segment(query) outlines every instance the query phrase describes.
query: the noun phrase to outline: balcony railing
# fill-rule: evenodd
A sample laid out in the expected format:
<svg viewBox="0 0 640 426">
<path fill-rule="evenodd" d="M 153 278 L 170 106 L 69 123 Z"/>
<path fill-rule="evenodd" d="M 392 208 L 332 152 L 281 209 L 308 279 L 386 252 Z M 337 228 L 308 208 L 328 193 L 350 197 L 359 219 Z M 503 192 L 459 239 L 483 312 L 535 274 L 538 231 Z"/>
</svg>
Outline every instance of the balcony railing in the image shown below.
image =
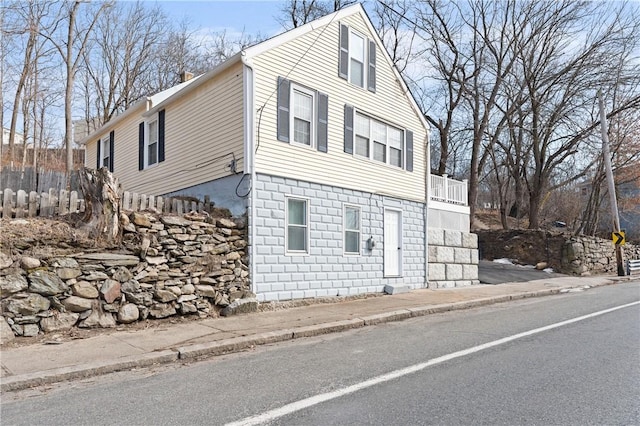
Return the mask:
<svg viewBox="0 0 640 426">
<path fill-rule="evenodd" d="M 432 175 L 430 177 L 430 197 L 432 200 L 444 202 L 461 205 L 468 205 L 467 180 L 459 181 L 449 178 L 446 174 L 442 176 Z"/>
</svg>

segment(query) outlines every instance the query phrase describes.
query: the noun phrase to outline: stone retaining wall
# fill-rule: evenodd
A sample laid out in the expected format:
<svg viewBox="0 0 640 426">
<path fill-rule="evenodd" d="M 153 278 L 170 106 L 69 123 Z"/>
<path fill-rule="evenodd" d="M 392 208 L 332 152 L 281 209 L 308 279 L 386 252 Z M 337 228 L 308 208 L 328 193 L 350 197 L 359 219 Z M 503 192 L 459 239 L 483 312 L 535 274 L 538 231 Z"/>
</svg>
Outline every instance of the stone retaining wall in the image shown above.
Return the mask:
<svg viewBox="0 0 640 426">
<path fill-rule="evenodd" d="M 429 272 L 429 288 L 445 288 L 466 286 L 479 284 L 478 275 L 478 238 L 476 234 L 459 231 L 432 228 L 428 230 Z"/>
<path fill-rule="evenodd" d="M 614 246 L 611 240 L 585 236 L 574 236 L 568 233 L 555 232 L 539 230 L 507 230 L 505 231 L 476 231 L 479 238 L 480 254 L 483 259 L 491 260 L 499 258 L 509 258 L 521 264 L 535 265 L 545 263 L 556 271 L 562 273 L 576 275 L 585 275 L 593 273 L 617 273 L 617 265 Z M 628 244 L 624 246 L 624 259 L 640 259 L 640 246 Z"/>
<path fill-rule="evenodd" d="M 149 213 L 133 213 L 123 217 L 124 232 L 122 247 L 117 250 L 98 251 L 85 247 L 78 247 L 73 250 L 38 249 L 37 243 L 23 239 L 10 247 L 2 247 L 0 254 L 0 292 L 2 312 L 0 326 L 18 336 L 34 336 L 39 333 L 67 330 L 75 326 L 83 328 L 112 327 L 119 323 L 129 323 L 150 318 L 163 318 L 175 315 L 196 315 L 204 317 L 221 313 L 249 301 L 257 306 L 255 295 L 249 291 L 249 275 L 247 265 L 245 226 L 244 219 L 210 218 L 205 215 L 159 216 Z"/>
</svg>

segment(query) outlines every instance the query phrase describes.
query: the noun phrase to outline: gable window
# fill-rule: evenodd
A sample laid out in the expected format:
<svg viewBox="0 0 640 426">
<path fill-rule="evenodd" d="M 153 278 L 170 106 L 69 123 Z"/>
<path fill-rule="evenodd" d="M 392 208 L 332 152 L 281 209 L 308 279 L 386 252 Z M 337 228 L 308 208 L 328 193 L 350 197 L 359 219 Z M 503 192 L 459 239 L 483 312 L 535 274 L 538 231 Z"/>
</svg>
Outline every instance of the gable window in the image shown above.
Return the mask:
<svg viewBox="0 0 640 426">
<path fill-rule="evenodd" d="M 277 101 L 277 139 L 284 142 L 305 145 L 316 149 L 321 152 L 327 152 L 328 134 L 328 95 L 292 82 L 279 76 L 277 90 L 278 94 Z"/>
<path fill-rule="evenodd" d="M 157 116 L 146 122 L 139 123 L 139 150 L 138 154 L 139 164 L 139 171 L 164 161 L 165 157 L 165 109 L 158 111 Z"/>
<path fill-rule="evenodd" d="M 364 78 L 365 46 L 365 39 L 361 36 L 353 32 L 350 32 L 350 42 L 349 57 L 350 61 L 349 66 L 349 81 L 353 84 L 363 88 L 364 85 Z"/>
<path fill-rule="evenodd" d="M 115 132 L 111 131 L 108 135 L 104 137 L 97 141 L 97 161 L 96 168 L 99 169 L 105 166 L 110 172 L 114 172 L 114 154 Z"/>
<path fill-rule="evenodd" d="M 286 240 L 286 253 L 309 254 L 309 234 L 308 219 L 309 215 L 308 204 L 308 200 L 299 198 L 286 197 L 286 220 L 287 224 L 285 242 Z"/>
<path fill-rule="evenodd" d="M 344 210 L 344 253 L 353 255 L 356 254 L 360 254 L 361 228 L 361 209 L 358 207 L 345 205 Z"/>
<path fill-rule="evenodd" d="M 366 89 L 372 92 L 376 92 L 376 42 L 354 31 L 346 25 L 341 24 L 339 38 L 339 76 L 352 84 Z"/>
</svg>

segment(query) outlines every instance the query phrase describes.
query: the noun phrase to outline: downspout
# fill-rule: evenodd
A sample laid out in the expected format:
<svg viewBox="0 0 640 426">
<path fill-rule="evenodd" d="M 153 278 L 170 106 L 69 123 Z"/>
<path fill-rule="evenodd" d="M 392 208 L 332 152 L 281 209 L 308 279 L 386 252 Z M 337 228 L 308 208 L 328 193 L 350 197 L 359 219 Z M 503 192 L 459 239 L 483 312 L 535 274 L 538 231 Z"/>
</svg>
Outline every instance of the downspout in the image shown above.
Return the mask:
<svg viewBox="0 0 640 426">
<path fill-rule="evenodd" d="M 424 159 L 425 157 L 424 174 L 425 179 L 424 200 L 424 239 L 425 261 L 424 263 L 425 267 L 424 288 L 429 288 L 429 281 L 428 277 L 429 269 L 429 259 L 428 236 L 428 209 L 429 199 L 430 181 L 429 177 L 430 173 L 430 128 L 427 128 L 425 146 L 425 152 Z"/>
<path fill-rule="evenodd" d="M 255 295 L 257 290 L 255 282 L 257 271 L 256 258 L 257 252 L 257 248 L 255 244 L 257 232 L 256 228 L 255 189 L 256 178 L 255 163 L 255 114 L 255 82 L 253 65 L 250 59 L 246 57 L 246 51 L 241 52 L 241 61 L 243 65 L 243 93 L 244 127 L 244 149 L 245 163 L 244 161 L 245 174 L 250 174 L 248 201 L 248 210 L 247 215 L 249 230 L 249 264 L 251 289 Z"/>
</svg>

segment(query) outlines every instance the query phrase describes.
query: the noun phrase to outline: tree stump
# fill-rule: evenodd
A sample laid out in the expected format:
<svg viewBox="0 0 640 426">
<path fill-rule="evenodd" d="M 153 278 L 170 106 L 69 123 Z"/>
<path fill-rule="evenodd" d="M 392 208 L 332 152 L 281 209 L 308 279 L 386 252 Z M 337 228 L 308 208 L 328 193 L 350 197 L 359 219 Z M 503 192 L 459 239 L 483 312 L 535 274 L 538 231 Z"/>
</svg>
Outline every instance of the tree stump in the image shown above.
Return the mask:
<svg viewBox="0 0 640 426">
<path fill-rule="evenodd" d="M 85 201 L 85 213 L 83 219 L 84 224 L 82 228 L 89 232 L 92 238 L 109 243 L 116 243 L 120 241 L 121 237 L 121 231 L 119 223 L 120 211 L 120 197 L 118 191 L 118 180 L 110 173 L 106 167 L 96 170 L 83 168 L 80 173 L 80 183 L 83 193 Z"/>
</svg>

